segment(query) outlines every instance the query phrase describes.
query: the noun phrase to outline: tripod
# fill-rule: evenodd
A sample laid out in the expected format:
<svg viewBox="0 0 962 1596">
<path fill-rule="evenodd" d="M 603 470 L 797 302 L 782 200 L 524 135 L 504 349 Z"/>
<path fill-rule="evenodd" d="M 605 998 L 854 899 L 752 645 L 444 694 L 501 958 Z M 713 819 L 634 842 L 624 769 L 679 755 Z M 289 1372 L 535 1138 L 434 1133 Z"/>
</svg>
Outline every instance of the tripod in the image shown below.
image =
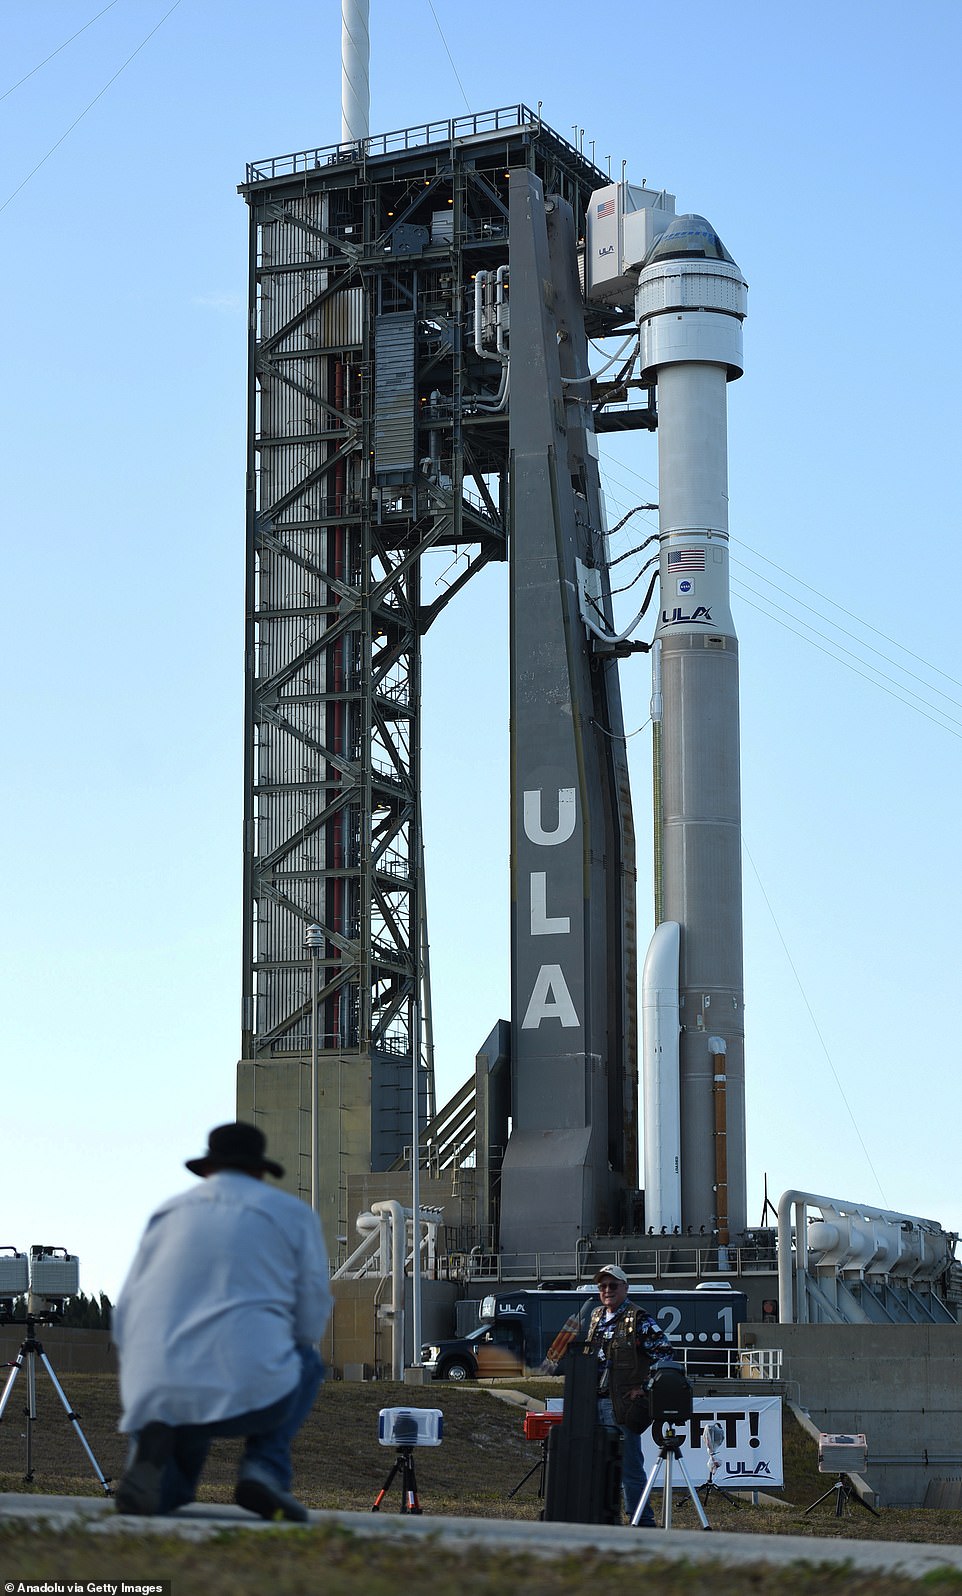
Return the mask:
<svg viewBox="0 0 962 1596">
<path fill-rule="evenodd" d="M 662 1527 L 669 1530 L 672 1526 L 672 1463 L 677 1462 L 689 1496 L 694 1506 L 703 1529 L 710 1532 L 711 1527 L 702 1504 L 693 1487 L 681 1455 L 682 1433 L 676 1431 L 670 1422 L 657 1427 L 659 1442 L 659 1456 L 631 1521 L 632 1527 L 639 1524 L 660 1472 L 664 1467 L 665 1475 L 663 1490 L 663 1512 Z"/>
<path fill-rule="evenodd" d="M 41 1343 L 36 1336 L 36 1319 L 29 1313 L 24 1321 L 6 1321 L 25 1324 L 27 1334 L 12 1365 L 0 1401 L 0 1423 L 2 1421 L 17 1378 L 26 1362 L 28 1402 L 24 1410 L 27 1420 L 26 1443 L 26 1465 L 25 1482 L 32 1483 L 34 1478 L 32 1456 L 33 1427 L 37 1420 L 36 1401 L 36 1359 L 39 1358 L 49 1377 L 68 1417 L 91 1463 L 105 1494 L 110 1496 L 110 1483 L 103 1473 L 62 1388 Z"/>
<path fill-rule="evenodd" d="M 540 1447 L 540 1457 L 529 1469 L 522 1478 L 507 1494 L 507 1499 L 512 1499 L 522 1488 L 536 1471 L 540 1469 L 538 1488 L 538 1497 L 544 1499 L 548 1451 L 548 1435 L 541 1440 Z"/>
<path fill-rule="evenodd" d="M 733 1505 L 740 1507 L 744 1504 L 733 1494 L 722 1487 L 720 1487 L 716 1484 L 712 1474 L 706 1483 L 704 1498 L 706 1506 L 709 1499 L 713 1493 L 719 1495 Z"/>
<path fill-rule="evenodd" d="M 402 1477 L 401 1482 L 402 1498 L 401 1513 L 421 1515 L 422 1511 L 419 1500 L 411 1446 L 400 1446 L 394 1463 L 372 1506 L 372 1512 L 378 1512 L 385 1497 L 396 1475 L 401 1472 Z"/>
<path fill-rule="evenodd" d="M 848 1475 L 844 1473 L 839 1473 L 834 1483 L 805 1510 L 806 1515 L 834 1494 L 835 1498 L 835 1516 L 841 1519 L 849 1501 L 854 1500 L 876 1516 L 881 1516 L 874 1507 L 864 1501 L 857 1493 Z"/>
</svg>

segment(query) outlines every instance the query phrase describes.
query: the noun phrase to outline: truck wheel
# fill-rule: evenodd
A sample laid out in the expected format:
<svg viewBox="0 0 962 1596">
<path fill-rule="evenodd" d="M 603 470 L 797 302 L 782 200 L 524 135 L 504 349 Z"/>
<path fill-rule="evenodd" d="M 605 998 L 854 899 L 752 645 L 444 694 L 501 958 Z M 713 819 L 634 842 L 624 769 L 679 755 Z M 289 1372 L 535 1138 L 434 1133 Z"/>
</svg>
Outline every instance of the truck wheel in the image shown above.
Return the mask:
<svg viewBox="0 0 962 1596">
<path fill-rule="evenodd" d="M 463 1382 L 473 1377 L 473 1370 L 464 1359 L 453 1359 L 444 1366 L 443 1378 L 450 1381 Z"/>
</svg>

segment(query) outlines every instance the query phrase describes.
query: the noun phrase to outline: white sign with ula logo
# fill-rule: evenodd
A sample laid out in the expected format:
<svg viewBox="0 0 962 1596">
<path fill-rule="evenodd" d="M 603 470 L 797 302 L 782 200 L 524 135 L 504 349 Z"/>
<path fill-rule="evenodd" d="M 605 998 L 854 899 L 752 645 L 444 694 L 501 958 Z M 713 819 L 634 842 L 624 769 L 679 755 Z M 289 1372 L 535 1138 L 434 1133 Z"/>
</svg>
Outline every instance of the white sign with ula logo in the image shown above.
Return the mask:
<svg viewBox="0 0 962 1596">
<path fill-rule="evenodd" d="M 782 1427 L 782 1403 L 779 1397 L 732 1397 L 695 1397 L 692 1418 L 685 1427 L 681 1455 L 693 1486 L 705 1484 L 709 1478 L 709 1455 L 703 1439 L 705 1427 L 715 1420 L 724 1428 L 724 1439 L 715 1449 L 717 1464 L 713 1482 L 721 1489 L 762 1489 L 783 1486 Z M 641 1437 L 644 1461 L 649 1477 L 658 1459 L 658 1446 L 649 1430 Z"/>
</svg>

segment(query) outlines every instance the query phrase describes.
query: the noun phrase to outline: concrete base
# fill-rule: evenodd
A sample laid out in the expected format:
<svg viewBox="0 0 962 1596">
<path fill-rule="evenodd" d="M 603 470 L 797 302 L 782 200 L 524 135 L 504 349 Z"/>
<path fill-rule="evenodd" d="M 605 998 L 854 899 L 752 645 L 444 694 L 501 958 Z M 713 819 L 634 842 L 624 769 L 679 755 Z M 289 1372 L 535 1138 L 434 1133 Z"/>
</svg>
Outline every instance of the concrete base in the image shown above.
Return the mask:
<svg viewBox="0 0 962 1596">
<path fill-rule="evenodd" d="M 416 1386 L 422 1386 L 430 1383 L 430 1377 L 427 1371 L 421 1366 L 411 1366 L 405 1368 L 403 1372 L 403 1380 L 405 1385 Z"/>
</svg>

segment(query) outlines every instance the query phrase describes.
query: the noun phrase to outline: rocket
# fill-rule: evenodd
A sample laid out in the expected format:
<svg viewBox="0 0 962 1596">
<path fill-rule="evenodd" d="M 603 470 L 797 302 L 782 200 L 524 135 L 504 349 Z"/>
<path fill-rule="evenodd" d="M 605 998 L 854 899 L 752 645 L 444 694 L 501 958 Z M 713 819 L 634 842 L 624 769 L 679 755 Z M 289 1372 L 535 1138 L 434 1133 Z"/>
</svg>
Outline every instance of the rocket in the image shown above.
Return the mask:
<svg viewBox="0 0 962 1596">
<path fill-rule="evenodd" d="M 640 377 L 657 385 L 661 607 L 652 648 L 654 753 L 656 926 L 642 982 L 646 1223 L 650 1229 L 713 1234 L 721 1246 L 746 1225 L 745 1126 L 738 647 L 730 609 L 727 441 L 727 383 L 742 374 L 742 324 L 747 310 L 747 284 L 715 230 L 699 215 L 675 215 L 648 250 L 638 280 L 634 309 L 640 326 Z"/>
</svg>

